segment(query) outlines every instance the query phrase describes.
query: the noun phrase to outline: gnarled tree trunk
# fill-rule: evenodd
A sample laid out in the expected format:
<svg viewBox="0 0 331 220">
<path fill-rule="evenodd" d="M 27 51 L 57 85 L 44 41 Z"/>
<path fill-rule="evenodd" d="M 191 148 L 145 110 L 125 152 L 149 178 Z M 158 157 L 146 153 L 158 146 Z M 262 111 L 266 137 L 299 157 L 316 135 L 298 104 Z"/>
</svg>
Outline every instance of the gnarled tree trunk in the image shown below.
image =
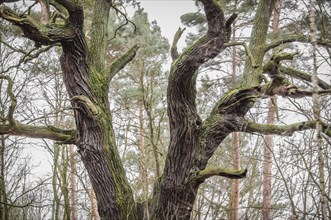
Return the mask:
<svg viewBox="0 0 331 220">
<path fill-rule="evenodd" d="M 171 52 L 174 61 L 171 68 L 167 93 L 168 113 L 170 124 L 170 143 L 163 173 L 156 184 L 150 208 L 152 219 L 189 219 L 199 186 L 206 179 L 214 175 L 232 178 L 244 178 L 247 170 L 234 170 L 217 167 L 207 167 L 208 161 L 222 142 L 230 133 L 238 131 L 255 132 L 266 134 L 287 134 L 295 131 L 314 128 L 316 121 L 309 121 L 282 126 L 263 125 L 247 121 L 243 118 L 257 99 L 277 95 L 299 97 L 311 95 L 309 92 L 300 90 L 286 81 L 285 77 L 278 75 L 278 64 L 283 59 L 288 59 L 287 56 L 274 57 L 263 68 L 262 64 L 265 53 L 268 49 L 266 43 L 268 26 L 275 0 L 266 0 L 260 1 L 257 9 L 249 47 L 245 47 L 247 55 L 247 59 L 240 87 L 234 88 L 224 95 L 217 103 L 206 120 L 202 121 L 198 115 L 195 100 L 197 71 L 200 66 L 220 53 L 228 46 L 245 45 L 241 43 L 228 43 L 231 33 L 231 25 L 236 17 L 236 13 L 226 20 L 222 10 L 216 0 L 199 0 L 204 5 L 208 26 L 207 33 L 179 56 L 174 45 Z M 101 219 L 137 219 L 137 209 L 115 142 L 110 109 L 108 99 L 109 81 L 135 56 L 138 46 L 132 48 L 108 66 L 105 65 L 108 45 L 108 21 L 110 8 L 114 7 L 110 0 L 95 0 L 89 46 L 88 48 L 83 35 L 83 25 L 84 19 L 82 6 L 74 0 L 56 0 L 55 2 L 63 6 L 69 14 L 61 23 L 51 23 L 41 25 L 33 21 L 31 17 L 19 14 L 5 6 L 0 6 L 0 17 L 20 27 L 26 37 L 32 39 L 38 45 L 62 44 L 63 53 L 60 60 L 65 84 L 75 116 L 76 130 L 68 131 L 42 126 L 23 125 L 12 119 L 16 101 L 11 88 L 7 89 L 11 102 L 5 123 L 0 125 L 0 134 L 20 135 L 30 137 L 47 138 L 77 145 L 78 151 L 87 170 L 98 202 L 98 209 Z M 272 80 L 262 84 L 261 77 L 263 72 L 270 72 L 273 76 Z M 179 29 L 174 41 L 175 45 L 183 30 Z M 0 75 L 0 80 L 6 80 L 12 85 L 10 78 Z M 331 136 L 331 131 L 325 129 L 327 135 Z"/>
</svg>

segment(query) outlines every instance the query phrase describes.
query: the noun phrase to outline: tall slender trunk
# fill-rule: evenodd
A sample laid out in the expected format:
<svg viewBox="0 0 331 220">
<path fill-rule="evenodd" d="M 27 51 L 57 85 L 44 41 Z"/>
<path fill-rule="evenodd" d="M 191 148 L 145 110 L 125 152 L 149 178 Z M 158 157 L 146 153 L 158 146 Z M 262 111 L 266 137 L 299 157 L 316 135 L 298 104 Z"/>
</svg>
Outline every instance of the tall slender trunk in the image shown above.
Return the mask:
<svg viewBox="0 0 331 220">
<path fill-rule="evenodd" d="M 98 208 L 96 197 L 93 189 L 91 189 L 90 192 L 91 209 L 92 211 L 92 220 L 100 220 L 99 213 L 98 214 L 98 210 L 97 206 Z"/>
<path fill-rule="evenodd" d="M 52 218 L 53 220 L 57 220 L 59 219 L 59 215 L 60 207 L 59 209 L 60 203 L 60 199 L 58 193 L 58 172 L 59 156 L 60 152 L 58 144 L 54 143 L 56 144 L 53 144 L 54 153 L 53 158 L 53 168 L 52 185 L 53 193 L 52 212 Z"/>
<path fill-rule="evenodd" d="M 239 190 L 239 181 L 238 179 L 234 179 L 233 181 L 232 192 L 232 212 L 231 219 L 234 220 L 238 220 L 239 218 L 239 195 L 240 197 Z M 239 138 L 239 134 L 236 132 L 234 132 L 232 137 L 233 139 L 232 145 L 233 147 L 233 156 L 234 168 L 235 170 L 239 170 L 240 168 L 240 150 L 239 152 L 240 147 Z"/>
<path fill-rule="evenodd" d="M 262 214 L 263 220 L 272 220 L 272 192 L 271 188 L 272 180 L 272 161 L 273 139 L 273 135 L 266 135 L 265 138 L 264 148 L 263 161 L 263 205 Z M 276 0 L 275 7 L 273 11 L 273 31 L 276 35 L 278 33 L 279 25 L 279 21 L 281 5 L 281 0 Z M 271 99 L 270 99 L 268 103 L 268 107 L 267 124 L 274 124 L 275 118 L 275 107 Z M 273 99 L 276 100 L 276 98 Z"/>
<path fill-rule="evenodd" d="M 233 180 L 232 191 L 232 206 L 231 219 L 234 220 L 238 220 L 239 218 L 239 181 L 240 180 L 237 179 Z M 240 168 L 240 151 L 239 138 L 239 134 L 236 132 L 234 132 L 232 137 L 233 139 L 232 145 L 233 159 L 234 169 L 239 170 Z M 236 57 L 237 55 L 236 51 L 236 47 L 232 47 L 232 79 L 233 83 L 235 83 L 237 79 L 237 68 L 238 62 Z M 232 27 L 232 40 L 236 42 L 236 23 L 234 20 Z M 233 4 L 237 5 L 237 1 Z M 236 11 L 236 6 L 235 7 L 234 11 Z"/>
<path fill-rule="evenodd" d="M 77 198 L 76 191 L 77 193 L 76 180 L 76 165 L 74 149 L 74 145 L 70 145 L 69 148 L 69 152 L 70 168 L 70 185 L 71 203 L 71 218 L 72 220 L 76 220 L 77 218 L 77 212 L 76 214 L 77 206 Z"/>
<path fill-rule="evenodd" d="M 68 159 L 68 151 L 67 147 L 63 148 L 62 147 L 61 158 L 61 166 L 60 170 L 61 178 L 61 182 L 60 187 L 61 185 L 61 190 L 63 197 L 64 205 L 63 220 L 70 220 L 71 213 L 71 209 L 69 195 L 68 176 L 68 174 L 67 176 L 69 166 Z"/>
<path fill-rule="evenodd" d="M 3 220 L 8 220 L 9 218 L 9 214 L 7 204 L 7 196 L 5 180 L 6 169 L 5 154 L 5 138 L 4 136 L 0 136 L 0 219 Z"/>
<path fill-rule="evenodd" d="M 311 42 L 313 49 L 313 73 L 311 79 L 313 86 L 313 90 L 314 92 L 312 96 L 313 102 L 313 111 L 315 120 L 317 121 L 316 126 L 316 139 L 318 155 L 319 179 L 320 198 L 322 219 L 328 219 L 328 213 L 327 215 L 328 209 L 327 210 L 328 203 L 325 187 L 324 161 L 323 154 L 323 145 L 321 133 L 322 133 L 322 129 L 320 113 L 320 102 L 318 93 L 318 87 L 317 64 L 317 56 L 316 52 L 317 40 L 316 31 L 317 33 L 316 26 L 315 13 L 313 4 L 310 0 L 309 11 L 309 16 L 311 36 Z"/>
<path fill-rule="evenodd" d="M 144 116 L 143 112 L 144 110 L 143 103 L 141 100 L 138 105 L 139 105 L 139 141 L 140 159 L 139 164 L 140 162 L 140 171 L 142 179 L 142 183 L 143 193 L 142 198 L 143 206 L 144 210 L 143 219 L 149 220 L 150 219 L 149 215 L 148 196 L 148 179 L 147 168 L 146 153 L 144 131 Z"/>
<path fill-rule="evenodd" d="M 273 136 L 271 135 L 266 135 L 265 138 L 264 148 L 263 161 L 263 207 L 262 212 L 263 220 L 271 220 L 272 218 L 272 202 L 271 204 L 272 196 L 271 191 L 272 175 L 272 156 L 273 140 Z M 274 122 L 275 117 L 274 106 L 271 100 L 269 100 L 268 105 L 268 110 L 267 123 L 269 124 L 273 124 Z"/>
</svg>

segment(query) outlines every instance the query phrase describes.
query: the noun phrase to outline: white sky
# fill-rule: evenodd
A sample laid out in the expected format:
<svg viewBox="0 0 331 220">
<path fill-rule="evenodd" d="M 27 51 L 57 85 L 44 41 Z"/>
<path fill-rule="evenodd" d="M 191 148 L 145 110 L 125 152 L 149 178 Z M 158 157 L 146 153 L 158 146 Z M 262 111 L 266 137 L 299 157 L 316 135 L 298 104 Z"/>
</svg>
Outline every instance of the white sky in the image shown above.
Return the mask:
<svg viewBox="0 0 331 220">
<path fill-rule="evenodd" d="M 176 32 L 178 28 L 183 26 L 180 21 L 180 16 L 188 12 L 195 12 L 196 10 L 195 2 L 192 0 L 140 0 L 140 5 L 145 9 L 144 11 L 148 13 L 148 17 L 150 21 L 156 20 L 158 25 L 161 27 L 161 31 L 162 35 L 168 39 L 170 44 L 172 43 L 173 37 Z M 185 38 L 184 35 L 179 43 L 180 49 L 184 43 Z"/>
</svg>

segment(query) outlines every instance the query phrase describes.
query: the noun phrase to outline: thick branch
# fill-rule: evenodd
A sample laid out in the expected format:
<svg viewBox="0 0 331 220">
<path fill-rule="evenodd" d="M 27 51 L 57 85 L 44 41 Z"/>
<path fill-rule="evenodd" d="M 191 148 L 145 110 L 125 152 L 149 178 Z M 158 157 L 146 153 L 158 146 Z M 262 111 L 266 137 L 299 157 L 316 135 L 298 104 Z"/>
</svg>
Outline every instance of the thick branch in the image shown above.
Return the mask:
<svg viewBox="0 0 331 220">
<path fill-rule="evenodd" d="M 59 4 L 66 8 L 69 14 L 69 23 L 73 25 L 81 30 L 83 28 L 84 16 L 83 9 L 79 2 L 81 1 L 73 0 L 56 0 Z"/>
<path fill-rule="evenodd" d="M 204 181 L 204 180 L 213 176 L 221 176 L 226 177 L 232 179 L 238 179 L 245 178 L 247 173 L 247 169 L 243 170 L 223 169 L 225 168 L 215 167 L 209 167 L 199 172 L 197 176 L 195 176 L 195 180 L 200 181 Z"/>
<path fill-rule="evenodd" d="M 300 122 L 287 125 L 281 125 L 265 124 L 261 124 L 249 121 L 245 123 L 246 125 L 243 131 L 246 132 L 265 134 L 274 134 L 287 136 L 291 136 L 294 132 L 299 131 L 301 131 L 311 129 L 315 129 L 316 125 L 316 121 L 315 120 L 311 120 L 311 121 Z M 327 125 L 322 123 L 323 130 L 322 132 L 328 136 L 331 137 L 331 130 L 330 126 Z"/>
<path fill-rule="evenodd" d="M 254 67 L 251 62 L 250 59 L 246 59 L 242 83 L 241 81 L 241 86 L 246 88 L 254 86 L 259 86 L 261 82 L 262 68 L 263 59 L 264 59 L 267 36 L 271 14 L 275 4 L 275 0 L 265 0 L 263 1 L 259 1 L 254 20 L 254 26 L 252 30 L 250 39 L 249 48 L 254 57 L 255 63 L 256 61 L 256 66 Z"/>
<path fill-rule="evenodd" d="M 310 74 L 293 68 L 281 66 L 278 67 L 280 72 L 285 74 L 296 78 L 299 79 L 309 82 L 311 82 L 311 76 Z M 322 80 L 320 79 L 318 79 L 318 86 L 322 88 L 323 89 L 331 89 L 331 85 L 330 85 Z"/>
<path fill-rule="evenodd" d="M 218 36 L 222 30 L 225 26 L 225 20 L 223 10 L 222 10 L 220 5 L 215 1 L 217 0 L 199 0 L 203 3 L 206 16 L 208 25 L 208 30 L 207 34 L 214 37 Z"/>
<path fill-rule="evenodd" d="M 108 78 L 110 82 L 116 74 L 122 69 L 124 68 L 126 64 L 130 62 L 135 56 L 137 51 L 138 51 L 139 47 L 140 46 L 136 45 L 129 50 L 114 61 L 112 63 L 110 66 L 108 71 L 109 73 Z"/>
<path fill-rule="evenodd" d="M 186 29 L 186 28 L 181 29 L 180 26 L 175 34 L 171 48 L 171 56 L 173 61 L 177 59 L 179 56 L 178 50 L 177 48 L 177 44 L 183 33 Z"/>
<path fill-rule="evenodd" d="M 289 35 L 285 36 L 281 36 L 281 37 L 274 40 L 269 44 L 266 46 L 265 51 L 266 52 L 280 45 L 287 43 L 296 42 L 309 43 L 310 41 L 310 40 L 309 36 L 303 35 Z M 331 45 L 331 40 L 327 39 L 318 39 L 316 43 L 322 46 L 329 47 L 330 49 Z"/>
<path fill-rule="evenodd" d="M 34 41 L 38 44 L 45 45 L 49 45 L 70 39 L 76 35 L 73 30 L 67 26 L 56 24 L 48 24 L 47 26 L 39 25 L 33 18 L 28 15 L 21 15 L 16 12 L 5 6 L 0 6 L 0 18 L 2 18 L 21 28 L 25 36 L 30 39 Z"/>
<path fill-rule="evenodd" d="M 27 137 L 32 138 L 46 138 L 51 140 L 58 141 L 63 143 L 70 144 L 68 143 L 74 144 L 76 140 L 76 131 L 72 130 L 63 130 L 59 129 L 49 126 L 35 126 L 23 124 L 21 124 L 15 121 L 14 125 L 4 124 L 5 125 L 0 125 L 0 135 L 10 135 Z"/>
<path fill-rule="evenodd" d="M 271 97 L 275 95 L 284 96 L 282 97 L 300 98 L 304 97 L 311 96 L 313 95 L 313 91 L 309 90 L 302 90 L 296 86 L 292 84 L 289 80 L 284 77 L 280 75 L 272 75 L 273 79 L 265 84 L 261 86 L 257 87 L 260 92 L 260 97 L 262 98 L 266 98 Z M 328 89 L 324 90 L 317 91 L 315 92 L 319 95 L 324 95 L 331 94 L 331 89 Z"/>
<path fill-rule="evenodd" d="M 197 113 L 195 101 L 196 93 L 196 76 L 198 68 L 204 63 L 215 57 L 224 50 L 223 44 L 229 40 L 230 34 L 229 29 L 226 28 L 226 23 L 221 8 L 215 0 L 201 0 L 204 6 L 205 13 L 207 17 L 209 31 L 205 35 L 184 51 L 172 64 L 167 92 L 168 110 L 170 125 L 170 142 L 164 173 L 166 185 L 177 185 L 185 182 L 188 175 L 189 175 L 194 164 L 195 155 L 198 148 L 198 129 L 201 124 L 201 121 Z"/>
</svg>

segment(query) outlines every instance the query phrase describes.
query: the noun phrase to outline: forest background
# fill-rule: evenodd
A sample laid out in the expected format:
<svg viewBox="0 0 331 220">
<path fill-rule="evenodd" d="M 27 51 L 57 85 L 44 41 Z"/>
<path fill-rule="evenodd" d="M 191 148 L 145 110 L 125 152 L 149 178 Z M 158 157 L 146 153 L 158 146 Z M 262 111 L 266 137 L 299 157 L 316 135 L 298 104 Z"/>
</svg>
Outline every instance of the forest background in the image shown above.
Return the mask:
<svg viewBox="0 0 331 220">
<path fill-rule="evenodd" d="M 330 214 L 331 174 L 329 125 L 331 120 L 330 99 L 331 78 L 330 41 L 331 28 L 330 1 L 314 1 L 276 1 L 267 38 L 267 54 L 264 60 L 266 70 L 269 60 L 281 62 L 281 72 L 285 73 L 288 81 L 299 88 L 299 96 L 284 94 L 257 100 L 245 116 L 255 123 L 283 125 L 316 119 L 323 122 L 322 129 L 312 130 L 315 125 L 310 127 L 278 127 L 272 131 L 257 129 L 247 133 L 234 132 L 225 139 L 208 162 L 210 167 L 226 167 L 236 170 L 249 170 L 243 179 L 231 179 L 215 176 L 205 179 L 198 190 L 190 219 L 272 219 L 322 219 Z M 165 162 L 170 139 L 166 92 L 171 60 L 175 58 L 177 41 L 180 40 L 179 47 L 190 46 L 207 31 L 207 24 L 202 5 L 192 1 L 192 11 L 178 16 L 182 24 L 180 29 L 169 21 L 173 31 L 165 38 L 158 22 L 149 19 L 148 10 L 143 10 L 145 2 L 127 1 L 118 1 L 109 18 L 110 47 L 105 62 L 112 63 L 121 54 L 138 44 L 140 48 L 134 58 L 111 81 L 109 93 L 113 124 L 120 157 L 136 201 L 140 204 L 145 219 L 151 218 L 148 208 L 155 184 L 161 176 Z M 65 144 L 44 139 L 40 140 L 11 136 L 9 132 L 2 132 L 0 147 L 0 219 L 87 219 L 98 218 L 96 199 L 88 176 L 76 148 L 71 144 Z M 58 58 L 62 51 L 58 45 L 41 46 L 22 37 L 22 31 L 2 19 L 0 41 L 0 122 L 5 126 L 13 109 L 15 118 L 23 124 L 65 129 L 72 129 L 74 125 L 73 109 L 64 84 Z M 231 42 L 242 42 L 234 46 L 230 45 L 213 59 L 203 64 L 198 70 L 197 85 L 197 111 L 203 120 L 207 119 L 214 106 L 230 88 L 236 87 L 238 82 L 242 80 L 249 49 L 250 36 L 258 1 L 219 1 L 228 18 L 235 12 L 239 15 L 232 25 Z M 39 2 L 27 1 L 23 4 L 5 3 L 17 11 L 28 13 L 35 19 L 42 23 Z M 82 1 L 85 5 L 86 25 L 84 31 L 87 41 L 92 37 L 89 28 L 92 2 Z M 312 91 L 319 94 L 317 107 L 311 96 Z M 315 22 L 310 19 L 310 4 L 315 12 Z M 313 84 L 314 73 L 318 73 L 317 85 Z M 316 34 L 318 39 L 315 43 L 308 37 Z M 268 82 L 274 76 L 266 75 L 264 81 Z M 13 108 L 13 96 L 18 101 Z M 263 135 L 274 133 L 280 136 Z M 320 111 L 317 119 L 316 108 Z M 154 11 L 166 9 L 161 7 Z"/>
</svg>

